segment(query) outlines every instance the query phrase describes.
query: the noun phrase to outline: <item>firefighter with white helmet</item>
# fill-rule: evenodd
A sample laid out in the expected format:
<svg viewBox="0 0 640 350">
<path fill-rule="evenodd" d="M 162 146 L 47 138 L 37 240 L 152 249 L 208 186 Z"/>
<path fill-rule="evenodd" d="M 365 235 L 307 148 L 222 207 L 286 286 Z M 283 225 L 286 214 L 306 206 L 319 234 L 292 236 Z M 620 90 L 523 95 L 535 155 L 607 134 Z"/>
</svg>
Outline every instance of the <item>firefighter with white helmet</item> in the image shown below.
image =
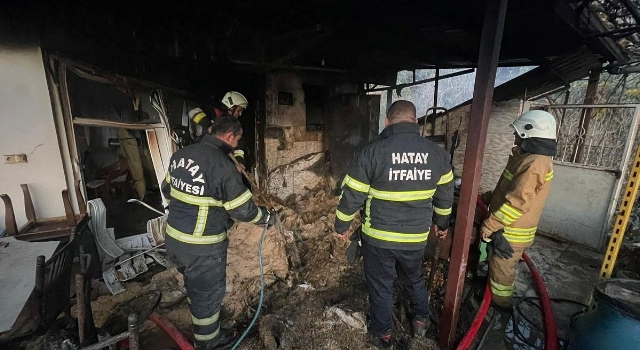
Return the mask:
<svg viewBox="0 0 640 350">
<path fill-rule="evenodd" d="M 190 119 L 196 124 L 196 135 L 199 139 L 210 131 L 217 118 L 224 116 L 233 116 L 237 118 L 241 117 L 244 111 L 248 106 L 248 100 L 244 95 L 236 91 L 228 91 L 220 101 L 223 105 L 213 108 L 213 117 L 208 116 L 201 108 L 194 108 L 190 110 L 188 114 Z M 244 152 L 245 145 L 242 141 L 238 148 L 233 151 L 234 156 L 243 167 L 245 166 L 245 150 Z"/>
<path fill-rule="evenodd" d="M 521 115 L 511 124 L 515 137 L 515 146 L 495 190 L 491 193 L 484 194 L 482 198 L 490 198 L 489 209 L 490 215 L 482 224 L 482 239 L 488 243 L 487 250 L 489 257 L 489 282 L 495 306 L 510 314 L 515 283 L 516 265 L 524 252 L 533 242 L 541 214 L 550 190 L 552 180 L 554 175 L 552 161 L 557 152 L 556 135 L 556 120 L 550 113 L 540 110 L 532 110 Z"/>
<path fill-rule="evenodd" d="M 248 101 L 245 96 L 238 92 L 234 91 L 228 91 L 224 96 L 221 101 L 227 108 L 227 115 L 231 115 L 235 117 L 240 117 L 245 109 L 246 109 L 248 105 Z"/>
</svg>

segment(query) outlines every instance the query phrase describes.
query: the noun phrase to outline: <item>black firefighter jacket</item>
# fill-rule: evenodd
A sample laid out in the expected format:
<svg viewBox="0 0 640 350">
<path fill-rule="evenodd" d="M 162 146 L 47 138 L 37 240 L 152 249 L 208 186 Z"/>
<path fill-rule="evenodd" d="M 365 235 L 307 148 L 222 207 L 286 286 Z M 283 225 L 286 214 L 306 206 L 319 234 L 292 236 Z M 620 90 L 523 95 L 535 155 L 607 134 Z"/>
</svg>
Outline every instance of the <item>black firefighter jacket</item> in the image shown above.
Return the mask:
<svg viewBox="0 0 640 350">
<path fill-rule="evenodd" d="M 447 228 L 453 200 L 453 176 L 449 154 L 436 144 L 420 136 L 418 123 L 398 123 L 385 128 L 380 136 L 380 140 L 367 145 L 355 159 L 342 183 L 342 192 L 336 214 L 335 229 L 339 233 L 347 231 L 356 213 L 364 206 L 365 214 L 362 227 L 363 237 L 369 244 L 382 248 L 406 250 L 424 249 L 432 221 L 440 228 Z"/>
<path fill-rule="evenodd" d="M 257 207 L 252 200 L 252 194 L 243 183 L 241 176 L 228 154 L 234 150 L 228 145 L 213 135 L 204 135 L 201 142 L 182 148 L 172 155 L 165 181 L 171 186 L 163 185 L 163 193 L 170 199 L 166 233 L 167 249 L 184 251 L 194 254 L 209 254 L 217 243 L 226 242 L 226 232 L 234 223 L 232 218 L 245 222 L 263 224 L 267 218 L 266 209 Z"/>
</svg>

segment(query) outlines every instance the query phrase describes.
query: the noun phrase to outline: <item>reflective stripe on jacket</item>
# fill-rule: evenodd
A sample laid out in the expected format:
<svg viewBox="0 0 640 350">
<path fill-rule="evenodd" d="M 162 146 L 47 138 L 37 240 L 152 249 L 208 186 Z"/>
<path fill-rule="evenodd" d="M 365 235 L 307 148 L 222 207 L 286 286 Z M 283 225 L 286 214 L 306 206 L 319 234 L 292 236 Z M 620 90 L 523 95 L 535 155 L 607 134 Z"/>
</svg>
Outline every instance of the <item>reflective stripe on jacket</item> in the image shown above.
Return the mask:
<svg viewBox="0 0 640 350">
<path fill-rule="evenodd" d="M 208 245 L 219 243 L 226 239 L 226 232 L 233 224 L 232 217 L 243 222 L 264 223 L 266 218 L 265 210 L 256 207 L 252 200 L 252 194 L 244 185 L 240 174 L 229 156 L 232 150 L 228 145 L 212 135 L 205 135 L 199 143 L 188 146 L 179 150 L 171 157 L 170 166 L 165 180 L 170 186 L 164 186 L 165 192 L 171 198 L 166 232 L 169 237 L 181 243 L 191 246 L 205 246 L 201 248 L 192 247 L 188 249 L 206 250 Z"/>
<path fill-rule="evenodd" d="M 492 233 L 504 228 L 504 236 L 510 243 L 525 244 L 533 241 L 542 211 L 550 190 L 553 173 L 552 157 L 524 152 L 520 147 L 514 147 L 505 169 L 491 197 L 490 208 L 491 214 L 484 224 Z"/>
<path fill-rule="evenodd" d="M 342 192 L 336 214 L 335 228 L 337 232 L 347 231 L 354 216 L 364 206 L 365 210 L 362 229 L 365 238 L 370 244 L 383 248 L 408 250 L 424 248 L 432 221 L 442 228 L 447 228 L 453 200 L 453 177 L 449 154 L 436 144 L 420 136 L 418 124 L 412 123 L 398 123 L 387 127 L 380 135 L 381 139 L 366 146 L 351 164 L 342 184 Z"/>
</svg>

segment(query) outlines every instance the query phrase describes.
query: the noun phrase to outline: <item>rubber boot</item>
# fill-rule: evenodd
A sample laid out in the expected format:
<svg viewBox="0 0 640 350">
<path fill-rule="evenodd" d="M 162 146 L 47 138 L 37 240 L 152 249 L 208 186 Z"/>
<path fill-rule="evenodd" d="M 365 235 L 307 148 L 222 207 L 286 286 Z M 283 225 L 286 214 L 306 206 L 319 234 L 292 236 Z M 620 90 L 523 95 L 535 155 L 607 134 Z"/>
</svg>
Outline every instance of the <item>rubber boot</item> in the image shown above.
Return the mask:
<svg viewBox="0 0 640 350">
<path fill-rule="evenodd" d="M 413 320 L 412 322 L 412 326 L 414 335 L 414 337 L 424 337 L 426 333 L 426 332 L 430 325 L 430 321 L 428 318 L 424 318 L 416 316 Z"/>
<path fill-rule="evenodd" d="M 195 341 L 194 346 L 196 350 L 226 350 L 231 349 L 234 344 L 236 339 L 232 335 L 229 331 L 221 330 L 220 334 L 212 341 Z"/>
<path fill-rule="evenodd" d="M 372 343 L 380 349 L 391 350 L 394 348 L 393 345 L 393 338 L 391 333 L 381 336 L 371 336 L 371 339 Z"/>
</svg>

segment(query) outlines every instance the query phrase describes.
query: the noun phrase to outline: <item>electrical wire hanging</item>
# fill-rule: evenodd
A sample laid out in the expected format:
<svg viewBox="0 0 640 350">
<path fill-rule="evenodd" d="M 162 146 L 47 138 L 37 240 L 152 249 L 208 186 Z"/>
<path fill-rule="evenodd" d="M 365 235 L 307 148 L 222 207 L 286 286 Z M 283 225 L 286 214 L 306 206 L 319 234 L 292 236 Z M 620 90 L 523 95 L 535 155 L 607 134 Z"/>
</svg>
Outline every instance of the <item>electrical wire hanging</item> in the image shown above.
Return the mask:
<svg viewBox="0 0 640 350">
<path fill-rule="evenodd" d="M 166 127 L 171 139 L 176 145 L 180 145 L 177 134 L 173 131 L 170 122 L 167 111 L 164 95 L 161 89 L 151 90 L 150 97 L 150 101 L 152 106 L 158 113 L 162 122 Z"/>
</svg>

